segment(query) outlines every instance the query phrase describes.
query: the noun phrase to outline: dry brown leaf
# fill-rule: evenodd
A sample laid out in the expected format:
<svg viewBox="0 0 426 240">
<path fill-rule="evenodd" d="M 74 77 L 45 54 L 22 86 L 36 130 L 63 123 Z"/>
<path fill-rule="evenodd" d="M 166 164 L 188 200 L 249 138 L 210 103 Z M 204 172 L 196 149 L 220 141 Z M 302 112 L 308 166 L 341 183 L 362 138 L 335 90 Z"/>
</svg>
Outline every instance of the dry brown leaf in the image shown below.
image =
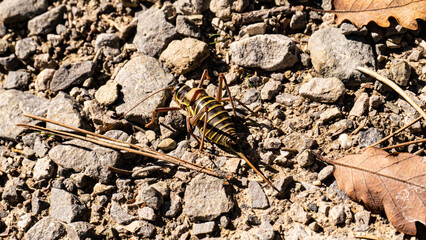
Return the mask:
<svg viewBox="0 0 426 240">
<path fill-rule="evenodd" d="M 408 29 L 417 30 L 418 27 L 416 19 L 426 20 L 426 0 L 385 0 L 387 1 L 379 0 L 334 0 L 333 5 L 336 11 L 336 18 L 335 20 L 337 24 L 341 24 L 344 20 L 348 20 L 359 28 L 367 24 L 372 20 L 382 27 L 389 27 L 391 22 L 387 21 L 389 17 L 394 17 L 400 25 Z"/>
<path fill-rule="evenodd" d="M 362 154 L 350 155 L 331 162 L 335 167 L 334 175 L 339 188 L 343 190 L 353 200 L 359 202 L 363 202 L 370 211 L 375 212 L 385 212 L 388 219 L 398 231 L 411 235 L 415 235 L 417 231 L 416 226 L 416 221 L 426 225 L 426 163 L 421 156 L 407 153 L 400 153 L 396 155 L 390 154 L 383 150 L 371 147 L 366 149 Z"/>
</svg>

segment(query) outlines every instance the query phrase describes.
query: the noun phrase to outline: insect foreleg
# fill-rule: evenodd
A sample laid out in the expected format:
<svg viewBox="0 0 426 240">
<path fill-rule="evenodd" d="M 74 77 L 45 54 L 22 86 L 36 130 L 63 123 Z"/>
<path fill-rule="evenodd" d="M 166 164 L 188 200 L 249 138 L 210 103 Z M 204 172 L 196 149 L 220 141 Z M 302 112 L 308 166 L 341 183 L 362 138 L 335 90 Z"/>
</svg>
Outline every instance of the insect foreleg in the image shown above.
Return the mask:
<svg viewBox="0 0 426 240">
<path fill-rule="evenodd" d="M 226 90 L 229 96 L 229 99 L 231 103 L 231 108 L 232 106 L 233 113 L 235 117 L 237 116 L 236 113 L 234 103 L 234 99 L 232 96 L 230 91 L 225 77 L 223 73 L 220 73 L 219 76 L 218 93 L 217 91 L 216 99 L 218 102 L 222 102 L 223 101 L 222 96 L 222 87 L 223 83 L 224 83 Z"/>
<path fill-rule="evenodd" d="M 154 109 L 152 113 L 152 117 L 151 122 L 145 125 L 145 127 L 148 127 L 152 125 L 155 121 L 155 117 L 156 113 L 160 112 L 164 112 L 180 110 L 182 108 L 178 107 L 166 107 L 162 108 L 158 108 Z"/>
</svg>

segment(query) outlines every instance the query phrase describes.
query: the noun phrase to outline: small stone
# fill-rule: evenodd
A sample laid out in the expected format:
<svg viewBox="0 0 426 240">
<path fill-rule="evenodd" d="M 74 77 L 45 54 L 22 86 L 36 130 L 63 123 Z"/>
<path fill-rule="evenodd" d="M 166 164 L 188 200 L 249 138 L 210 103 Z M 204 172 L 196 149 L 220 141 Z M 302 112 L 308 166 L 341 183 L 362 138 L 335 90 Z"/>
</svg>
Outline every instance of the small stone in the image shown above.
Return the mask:
<svg viewBox="0 0 426 240">
<path fill-rule="evenodd" d="M 136 234 L 141 238 L 145 239 L 152 238 L 156 231 L 156 229 L 154 225 L 148 222 L 144 221 L 140 221 L 140 226 L 139 230 Z"/>
<path fill-rule="evenodd" d="M 290 210 L 291 218 L 295 221 L 299 223 L 305 224 L 311 219 L 311 215 L 304 210 L 303 207 L 298 204 L 300 203 L 293 203 L 290 208 Z"/>
<path fill-rule="evenodd" d="M 34 56 L 34 67 L 38 70 L 42 70 L 48 68 L 56 68 L 57 64 L 57 61 L 52 59 L 49 53 L 45 53 L 41 54 L 38 54 Z"/>
<path fill-rule="evenodd" d="M 52 44 L 53 47 L 56 47 L 60 45 L 63 39 L 62 38 L 60 35 L 52 34 L 47 34 L 47 38 L 48 42 Z"/>
<path fill-rule="evenodd" d="M 401 60 L 399 61 L 393 62 L 390 69 L 392 73 L 393 79 L 398 85 L 403 86 L 407 86 L 410 79 L 411 72 L 411 68 L 409 64 L 405 61 Z"/>
<path fill-rule="evenodd" d="M 155 221 L 156 217 L 154 210 L 155 209 L 153 209 L 149 207 L 144 207 L 138 210 L 138 215 L 140 219 L 145 220 L 151 221 Z"/>
<path fill-rule="evenodd" d="M 357 231 L 368 231 L 368 230 L 370 227 L 371 212 L 367 211 L 361 211 L 356 213 L 355 214 L 355 225 L 356 225 L 354 230 Z"/>
<path fill-rule="evenodd" d="M 30 31 L 29 35 L 36 35 L 47 34 L 54 31 L 59 23 L 62 19 L 63 18 L 63 14 L 66 10 L 66 9 L 65 5 L 60 5 L 57 7 L 53 8 L 50 10 L 42 14 L 35 17 L 28 21 L 28 30 Z"/>
<path fill-rule="evenodd" d="M 298 101 L 298 97 L 290 94 L 286 94 L 284 93 L 282 94 L 281 94 L 276 97 L 276 101 L 285 105 L 286 106 L 292 106 Z"/>
<path fill-rule="evenodd" d="M 94 225 L 91 224 L 87 222 L 81 221 L 77 222 L 70 223 L 66 225 L 67 235 L 68 239 L 89 239 L 95 235 L 94 229 Z"/>
<path fill-rule="evenodd" d="M 332 103 L 338 100 L 345 92 L 345 87 L 342 81 L 337 78 L 313 78 L 307 83 L 305 83 L 300 87 L 299 92 L 302 96 L 310 99 L 316 101 L 324 103 Z"/>
<path fill-rule="evenodd" d="M 385 101 L 383 96 L 381 95 L 375 95 L 373 94 L 369 99 L 369 104 L 371 107 L 376 109 L 380 107 Z"/>
<path fill-rule="evenodd" d="M 156 139 L 156 135 L 154 131 L 150 130 L 147 130 L 145 133 L 145 135 L 148 141 L 151 142 L 155 140 Z"/>
<path fill-rule="evenodd" d="M 342 113 L 339 108 L 335 107 L 334 107 L 327 109 L 327 110 L 320 114 L 320 120 L 323 122 L 327 122 L 335 119 L 342 116 Z"/>
<path fill-rule="evenodd" d="M 97 35 L 95 43 L 95 51 L 96 51 L 103 47 L 108 47 L 118 49 L 120 46 L 120 38 L 114 33 L 102 33 Z"/>
<path fill-rule="evenodd" d="M 164 62 L 172 71 L 178 74 L 185 74 L 199 67 L 202 62 L 209 56 L 209 49 L 206 43 L 196 39 L 192 38 L 185 38 L 181 40 L 175 40 L 170 43 L 160 56 L 160 61 Z"/>
<path fill-rule="evenodd" d="M 294 52 L 295 50 L 295 43 L 289 38 L 283 35 L 273 34 L 265 34 L 251 37 L 231 43 L 229 51 L 232 57 L 232 61 L 236 64 L 245 67 L 260 68 L 269 71 L 281 70 L 293 66 L 298 60 Z"/>
<path fill-rule="evenodd" d="M 112 202 L 110 210 L 110 216 L 119 224 L 126 225 L 137 219 L 137 217 L 129 214 L 122 208 L 121 207 L 117 202 L 113 201 Z"/>
<path fill-rule="evenodd" d="M 263 221 L 259 228 L 257 229 L 256 234 L 256 235 L 259 240 L 271 240 L 275 238 L 275 233 L 272 225 L 267 221 Z"/>
<path fill-rule="evenodd" d="M 230 219 L 226 216 L 221 216 L 219 220 L 220 224 L 221 227 L 223 228 L 227 228 L 230 222 Z"/>
<path fill-rule="evenodd" d="M 54 172 L 54 168 L 53 163 L 48 157 L 46 157 L 38 159 L 33 171 L 33 178 L 37 181 L 43 180 L 44 179 L 48 179 L 52 176 Z"/>
<path fill-rule="evenodd" d="M 338 139 L 339 143 L 343 150 L 344 149 L 350 149 L 348 148 L 352 147 L 352 141 L 350 137 L 346 134 L 341 134 Z"/>
<path fill-rule="evenodd" d="M 305 150 L 300 154 L 298 155 L 297 159 L 297 163 L 302 167 L 307 167 L 313 164 L 314 162 L 314 156 L 312 152 L 308 149 L 306 150 Z"/>
<path fill-rule="evenodd" d="M 18 59 L 15 54 L 11 53 L 13 54 L 7 55 L 9 56 L 0 57 L 0 66 L 3 66 L 6 70 L 10 71 L 14 70 L 18 68 L 20 63 Z"/>
<path fill-rule="evenodd" d="M 8 74 L 6 79 L 3 85 L 3 89 L 24 89 L 29 83 L 31 79 L 31 74 L 27 72 L 23 71 L 10 71 Z"/>
<path fill-rule="evenodd" d="M 138 191 L 138 193 L 136 197 L 136 201 L 137 203 L 144 204 L 149 207 L 155 210 L 158 210 L 163 203 L 163 197 L 160 192 L 158 192 L 155 188 L 146 186 L 148 187 L 144 187 Z"/>
<path fill-rule="evenodd" d="M 309 229 L 310 229 L 315 232 L 316 232 L 320 231 L 321 227 L 318 223 L 314 221 L 315 222 L 313 222 L 308 225 Z"/>
<path fill-rule="evenodd" d="M 0 55 L 3 55 L 4 54 L 9 50 L 10 46 L 10 45 L 8 41 L 4 39 L 0 39 Z"/>
<path fill-rule="evenodd" d="M 66 191 L 61 189 L 52 188 L 50 199 L 50 216 L 51 216 L 57 219 L 65 222 L 70 223 L 77 220 L 82 220 L 83 216 L 86 211 L 86 207 L 80 200 L 77 196 Z"/>
<path fill-rule="evenodd" d="M 50 88 L 49 87 L 49 86 L 55 72 L 55 70 L 53 69 L 44 69 L 38 74 L 36 78 L 35 85 L 36 91 L 44 91 Z"/>
<path fill-rule="evenodd" d="M 268 81 L 262 89 L 261 92 L 261 96 L 262 100 L 270 100 L 281 90 L 282 86 L 281 82 L 277 81 Z"/>
<path fill-rule="evenodd" d="M 267 165 L 270 165 L 273 161 L 275 158 L 274 154 L 272 153 L 274 152 L 269 151 L 263 154 L 261 154 L 261 161 Z"/>
<path fill-rule="evenodd" d="M 69 95 L 63 92 L 59 92 L 51 101 L 48 108 L 46 117 L 49 119 L 60 122 L 64 124 L 71 125 L 69 126 L 80 128 L 84 126 L 83 120 L 80 114 L 81 111 L 78 108 L 78 103 Z M 47 123 L 46 126 L 51 129 L 58 130 L 67 131 L 71 131 L 68 129 L 51 123 Z"/>
<path fill-rule="evenodd" d="M 337 225 L 341 224 L 345 222 L 346 216 L 343 205 L 336 205 L 330 210 L 329 215 L 330 218 L 332 223 L 335 225 Z"/>
<path fill-rule="evenodd" d="M 285 239 L 294 240 L 304 239 L 308 239 L 311 237 L 306 231 L 302 225 L 298 224 L 295 227 L 287 232 L 286 231 L 285 238 Z"/>
<path fill-rule="evenodd" d="M 369 128 L 369 129 L 365 131 L 361 131 L 359 135 L 359 147 L 361 148 L 365 148 L 378 141 L 382 139 L 383 137 L 383 135 L 378 129 L 374 128 Z M 381 145 L 380 144 L 375 147 L 381 147 Z"/>
<path fill-rule="evenodd" d="M 363 115 L 368 108 L 369 101 L 369 97 L 367 93 L 362 93 L 359 97 L 355 102 L 354 105 L 349 114 L 349 116 L 355 116 L 359 117 Z"/>
<path fill-rule="evenodd" d="M 269 202 L 267 197 L 259 183 L 255 181 L 250 181 L 248 187 L 248 196 L 251 200 L 251 207 L 253 208 L 260 209 L 264 209 L 269 207 Z"/>
<path fill-rule="evenodd" d="M 267 28 L 267 24 L 262 22 L 260 23 L 256 23 L 248 25 L 244 28 L 242 28 L 239 34 L 241 36 L 246 35 L 246 34 L 250 36 L 260 35 L 265 34 Z"/>
<path fill-rule="evenodd" d="M 33 54 L 36 52 L 38 46 L 39 46 L 37 42 L 31 38 L 26 38 L 19 40 L 16 42 L 15 49 L 15 53 L 17 57 L 24 60 L 28 58 Z"/>
<path fill-rule="evenodd" d="M 170 138 L 165 138 L 167 139 L 163 139 L 158 145 L 158 148 L 163 150 L 166 151 L 170 151 L 176 148 L 177 144 L 176 141 Z"/>
<path fill-rule="evenodd" d="M 91 77 L 95 67 L 95 63 L 91 61 L 85 61 L 87 62 L 75 63 L 63 63 L 55 73 L 52 80 L 50 84 L 50 89 L 55 92 L 57 91 L 64 90 L 70 87 L 83 83 L 87 78 Z"/>
<path fill-rule="evenodd" d="M 322 181 L 326 179 L 333 173 L 334 167 L 335 166 L 330 165 L 326 167 L 321 170 L 318 174 L 318 180 Z"/>
<path fill-rule="evenodd" d="M 244 94 L 242 99 L 241 100 L 243 103 L 247 105 L 253 103 L 258 102 L 260 99 L 260 91 L 254 88 L 249 88 Z"/>
<path fill-rule="evenodd" d="M 211 12 L 212 12 L 219 18 L 225 21 L 230 20 L 231 18 L 231 1 L 227 0 L 212 0 L 210 1 L 210 5 L 209 7 Z"/>
<path fill-rule="evenodd" d="M 201 37 L 201 31 L 199 27 L 192 21 L 187 17 L 186 16 L 178 15 L 176 18 L 176 31 L 180 34 L 188 37 L 199 38 Z"/>
<path fill-rule="evenodd" d="M 214 221 L 209 221 L 211 222 L 199 223 L 194 223 L 193 226 L 192 231 L 192 235 L 196 235 L 196 236 L 200 235 L 213 233 L 214 229 L 215 229 L 216 225 Z"/>
<path fill-rule="evenodd" d="M 208 0 L 191 1 L 189 0 L 179 0 L 174 3 L 177 11 L 186 15 L 200 14 L 209 8 L 210 1 Z"/>
<path fill-rule="evenodd" d="M 291 176 L 285 176 L 287 177 L 282 177 L 275 181 L 274 181 L 273 185 L 278 191 L 279 192 L 274 192 L 274 194 L 273 194 L 275 197 L 282 196 L 289 185 L 289 184 L 293 182 L 293 177 Z"/>
<path fill-rule="evenodd" d="M 218 217 L 223 214 L 229 213 L 233 209 L 234 205 L 233 199 L 225 188 L 224 184 L 224 180 L 201 174 L 193 179 L 186 188 L 184 200 L 184 208 L 183 213 L 192 219 L 210 221 Z"/>
<path fill-rule="evenodd" d="M 264 144 L 264 148 L 268 150 L 279 149 L 281 146 L 281 140 L 278 138 L 267 138 L 266 140 L 265 138 Z"/>
<path fill-rule="evenodd" d="M 304 29 L 306 25 L 306 13 L 300 11 L 296 11 L 295 14 L 292 15 L 289 26 L 290 26 L 291 29 L 295 29 L 296 30 L 300 29 Z"/>
<path fill-rule="evenodd" d="M 44 217 L 32 226 L 25 234 L 25 239 L 32 239 L 36 240 L 49 239 L 61 239 L 66 234 L 66 230 L 64 224 L 63 224 L 58 220 L 54 218 L 50 217 Z"/>
<path fill-rule="evenodd" d="M 0 22 L 7 24 L 11 24 L 16 23 L 23 22 L 38 14 L 39 14 L 47 10 L 49 4 L 47 0 L 36 0 L 32 1 L 22 0 L 5 0 L 0 3 Z"/>
<path fill-rule="evenodd" d="M 31 201 L 31 212 L 36 215 L 40 213 L 42 210 L 46 209 L 49 205 L 48 203 L 42 200 L 35 194 L 33 194 Z"/>
<path fill-rule="evenodd" d="M 26 231 L 32 224 L 32 217 L 30 213 L 26 213 L 19 217 L 17 223 L 17 227 L 19 231 Z"/>
<path fill-rule="evenodd" d="M 101 104 L 107 106 L 111 105 L 113 103 L 117 100 L 118 96 L 118 85 L 117 83 L 112 81 L 108 81 L 105 85 L 102 86 L 96 91 L 95 96 L 96 100 Z"/>
<path fill-rule="evenodd" d="M 164 214 L 165 217 L 171 217 L 169 218 L 175 217 L 181 212 L 182 208 L 182 199 L 178 196 L 171 196 L 171 198 L 170 202 L 167 202 L 163 205 L 165 205 Z"/>
</svg>

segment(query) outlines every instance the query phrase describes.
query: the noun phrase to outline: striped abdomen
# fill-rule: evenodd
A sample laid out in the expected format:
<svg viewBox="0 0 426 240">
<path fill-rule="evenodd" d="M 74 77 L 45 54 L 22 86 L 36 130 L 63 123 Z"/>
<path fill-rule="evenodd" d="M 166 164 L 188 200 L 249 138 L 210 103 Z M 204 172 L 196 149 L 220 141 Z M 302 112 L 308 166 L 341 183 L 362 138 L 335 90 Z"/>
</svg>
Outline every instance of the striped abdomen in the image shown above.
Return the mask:
<svg viewBox="0 0 426 240">
<path fill-rule="evenodd" d="M 238 140 L 234 124 L 229 114 L 219 102 L 215 98 L 205 95 L 196 100 L 190 107 L 194 115 L 201 111 L 206 107 L 208 108 L 207 113 L 202 115 L 200 119 L 196 124 L 203 134 L 205 117 L 207 116 L 207 124 L 205 132 L 207 138 L 217 144 L 221 145 L 225 147 L 232 148 L 232 145 L 236 145 Z"/>
</svg>

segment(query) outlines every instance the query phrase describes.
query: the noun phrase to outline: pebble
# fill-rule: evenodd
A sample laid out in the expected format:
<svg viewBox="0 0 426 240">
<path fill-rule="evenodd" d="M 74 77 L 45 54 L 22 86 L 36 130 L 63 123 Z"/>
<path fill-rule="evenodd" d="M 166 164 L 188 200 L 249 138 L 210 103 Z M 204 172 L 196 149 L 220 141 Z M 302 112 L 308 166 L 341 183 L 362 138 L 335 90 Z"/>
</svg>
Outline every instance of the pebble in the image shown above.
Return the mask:
<svg viewBox="0 0 426 240">
<path fill-rule="evenodd" d="M 174 1 L 174 6 L 175 6 L 178 13 L 182 13 L 186 15 L 200 14 L 209 8 L 210 0 L 199 0 L 195 1 L 189 0 L 179 0 L 175 2 Z"/>
<path fill-rule="evenodd" d="M 298 59 L 294 52 L 295 50 L 295 43 L 289 38 L 287 36 L 275 34 L 266 34 L 262 35 L 259 35 L 247 38 L 237 41 L 231 43 L 229 51 L 230 54 L 234 63 L 241 66 L 246 67 L 260 68 L 269 71 L 276 71 L 291 67 L 298 61 Z"/>
<path fill-rule="evenodd" d="M 66 235 L 66 229 L 63 223 L 62 223 L 58 220 L 52 217 L 48 216 L 44 217 L 33 225 L 25 234 L 25 239 L 32 239 L 36 240 L 49 239 L 60 239 Z"/>
<path fill-rule="evenodd" d="M 385 102 L 384 97 L 381 95 L 377 95 L 373 94 L 369 99 L 369 104 L 371 107 L 376 109 L 383 105 Z"/>
<path fill-rule="evenodd" d="M 298 101 L 298 97 L 294 95 L 290 94 L 282 93 L 276 97 L 276 101 L 279 103 L 284 104 L 286 106 L 292 106 Z"/>
<path fill-rule="evenodd" d="M 164 151 L 170 151 L 176 148 L 177 144 L 176 141 L 170 138 L 165 138 L 167 139 L 164 139 L 158 144 L 158 148 Z"/>
<path fill-rule="evenodd" d="M 338 141 L 340 145 L 342 148 L 343 149 L 350 149 L 348 148 L 352 147 L 352 142 L 351 137 L 350 137 L 346 134 L 341 134 L 338 139 Z"/>
<path fill-rule="evenodd" d="M 20 199 L 21 198 L 20 191 L 18 193 L 18 191 L 22 185 L 22 182 L 17 178 L 12 178 L 12 179 L 7 181 L 3 189 L 2 194 L 2 199 L 7 201 L 10 204 L 16 204 Z"/>
<path fill-rule="evenodd" d="M 41 53 L 43 54 L 38 54 L 34 56 L 34 68 L 41 71 L 42 70 L 48 68 L 52 68 L 50 69 L 56 68 L 56 67 L 58 64 L 56 60 L 51 59 L 51 55 L 50 57 L 49 53 Z"/>
<path fill-rule="evenodd" d="M 18 219 L 17 223 L 17 227 L 19 231 L 26 231 L 31 225 L 32 227 L 32 217 L 30 213 L 28 213 L 21 215 Z"/>
<path fill-rule="evenodd" d="M 142 187 L 138 192 L 136 198 L 136 202 L 142 204 L 144 204 L 149 207 L 155 210 L 159 210 L 161 206 L 163 203 L 163 197 L 160 192 L 159 192 L 154 188 L 150 186 L 145 186 L 147 187 Z"/>
<path fill-rule="evenodd" d="M 361 117 L 367 110 L 369 106 L 369 97 L 367 93 L 362 93 L 355 102 L 354 105 L 349 113 L 349 116 L 354 116 Z"/>
<path fill-rule="evenodd" d="M 80 114 L 82 112 L 78 108 L 78 103 L 69 95 L 61 91 L 51 100 L 48 109 L 46 118 L 66 124 L 73 127 L 82 128 L 84 124 L 83 120 Z M 51 129 L 58 130 L 67 131 L 71 131 L 68 129 L 51 123 L 47 123 L 46 126 Z"/>
<path fill-rule="evenodd" d="M 148 207 L 144 207 L 138 210 L 138 215 L 140 219 L 150 221 L 155 221 L 157 216 L 156 215 L 153 208 Z"/>
<path fill-rule="evenodd" d="M 268 81 L 264 86 L 261 91 L 261 96 L 262 100 L 270 100 L 281 90 L 282 86 L 281 82 L 272 80 L 273 81 Z"/>
<path fill-rule="evenodd" d="M 92 76 L 95 68 L 95 64 L 91 61 L 85 61 L 87 62 L 73 63 L 63 63 L 55 73 L 52 80 L 50 84 L 50 90 L 55 92 L 66 89 L 72 86 L 78 85 L 82 83 L 88 78 Z"/>
<path fill-rule="evenodd" d="M 97 35 L 95 43 L 95 52 L 103 47 L 108 47 L 118 49 L 120 46 L 120 39 L 117 34 L 113 33 L 102 33 L 98 35 Z"/>
<path fill-rule="evenodd" d="M 117 100 L 118 96 L 118 83 L 117 83 L 113 81 L 109 81 L 104 85 L 102 86 L 96 91 L 95 96 L 96 100 L 101 104 L 107 106 L 111 105 L 112 104 Z"/>
<path fill-rule="evenodd" d="M 35 53 L 37 49 L 39 46 L 37 42 L 34 39 L 30 38 L 25 38 L 20 40 L 19 39 L 16 43 L 15 48 L 15 53 L 17 57 L 23 60 L 27 59 L 28 58 Z"/>
<path fill-rule="evenodd" d="M 172 194 L 170 202 L 166 202 L 163 210 L 165 218 L 166 217 L 172 218 L 178 216 L 182 209 L 182 199 L 178 196 Z"/>
<path fill-rule="evenodd" d="M 0 55 L 6 54 L 5 53 L 9 50 L 11 46 L 8 41 L 4 39 L 0 39 Z"/>
<path fill-rule="evenodd" d="M 275 238 L 275 233 L 273 227 L 269 222 L 270 221 L 263 221 L 262 223 L 257 230 L 255 236 L 260 240 L 271 240 Z"/>
<path fill-rule="evenodd" d="M 297 159 L 297 163 L 302 167 L 306 167 L 311 166 L 314 162 L 314 156 L 312 152 L 308 149 L 306 150 L 305 150 L 300 154 L 298 155 Z"/>
<path fill-rule="evenodd" d="M 292 16 L 289 25 L 291 29 L 293 29 L 297 30 L 300 29 L 304 29 L 306 26 L 307 18 L 306 13 L 300 11 L 296 11 Z"/>
<path fill-rule="evenodd" d="M 198 223 L 194 223 L 192 229 L 192 235 L 199 236 L 197 235 L 209 234 L 214 232 L 216 225 L 214 221 L 208 221 L 210 222 Z"/>
<path fill-rule="evenodd" d="M 271 151 L 269 151 L 263 154 L 261 154 L 261 160 L 264 164 L 268 165 L 272 164 L 273 160 L 274 162 L 275 157 L 273 152 Z"/>
<path fill-rule="evenodd" d="M 269 202 L 267 197 L 265 193 L 259 183 L 255 181 L 250 181 L 248 185 L 248 190 L 247 194 L 249 198 L 251 201 L 251 207 L 257 209 L 265 209 L 269 207 Z"/>
<path fill-rule="evenodd" d="M 178 15 L 176 18 L 176 31 L 180 34 L 188 37 L 199 38 L 201 37 L 201 31 L 199 27 L 192 21 L 187 17 L 186 16 Z"/>
<path fill-rule="evenodd" d="M 362 41 L 353 40 L 346 38 L 341 29 L 328 27 L 314 32 L 310 38 L 308 44 L 308 46 L 311 56 L 312 65 L 316 71 L 325 77 L 335 77 L 344 81 L 353 80 L 362 80 L 366 76 L 354 68 L 357 66 L 366 66 L 371 68 L 375 68 L 375 58 L 373 52 L 372 47 Z"/>
<path fill-rule="evenodd" d="M 335 107 L 331 107 L 333 108 L 330 108 L 320 114 L 320 120 L 323 122 L 327 122 L 333 120 L 342 116 L 342 113 L 339 108 Z"/>
<path fill-rule="evenodd" d="M 296 222 L 300 223 L 305 224 L 311 219 L 311 215 L 304 210 L 302 206 L 301 207 L 299 203 L 293 203 L 290 207 L 290 214 L 292 219 Z"/>
<path fill-rule="evenodd" d="M 52 79 L 55 72 L 55 70 L 53 69 L 43 69 L 37 76 L 35 82 L 35 88 L 37 92 L 42 91 L 49 89 L 50 83 Z"/>
<path fill-rule="evenodd" d="M 144 239 L 151 238 L 153 237 L 156 232 L 156 229 L 154 225 L 148 222 L 144 221 L 138 221 L 139 225 L 139 231 L 136 232 L 136 233 L 139 237 Z"/>
<path fill-rule="evenodd" d="M 0 138 L 3 138 L 13 140 L 26 130 L 24 128 L 18 127 L 15 124 L 21 123 L 26 124 L 34 124 L 39 122 L 23 116 L 22 114 L 25 113 L 31 114 L 39 116 L 43 116 L 46 114 L 48 105 L 49 105 L 49 100 L 33 95 L 27 92 L 22 92 L 17 90 L 13 90 L 0 91 Z"/>
<path fill-rule="evenodd" d="M 117 100 L 121 103 L 115 107 L 117 115 L 121 116 L 141 101 L 141 98 L 145 97 L 155 91 L 166 87 L 175 80 L 172 75 L 164 70 L 157 59 L 144 55 L 139 55 L 126 63 L 117 74 L 115 80 L 121 87 L 121 93 L 123 98 Z M 152 111 L 156 108 L 164 105 L 167 97 L 166 92 L 162 91 L 148 99 L 136 107 L 132 112 L 126 114 L 125 118 L 129 120 L 144 124 L 150 122 L 152 117 Z"/>
<path fill-rule="evenodd" d="M 157 8 L 153 7 L 144 11 L 140 14 L 138 16 L 137 32 L 134 38 L 133 43 L 136 47 L 138 51 L 152 57 L 158 55 L 173 39 L 177 37 L 177 32 L 174 25 L 166 21 L 164 12 Z"/>
<path fill-rule="evenodd" d="M 297 224 L 294 228 L 290 229 L 289 231 L 285 233 L 285 239 L 288 240 L 297 240 L 308 239 L 312 236 L 309 235 L 301 224 Z"/>
<path fill-rule="evenodd" d="M 0 3 L 0 22 L 7 24 L 11 24 L 16 23 L 23 22 L 27 20 L 36 15 L 46 11 L 49 5 L 47 0 L 36 0 L 32 1 L 22 0 L 5 0 Z"/>
<path fill-rule="evenodd" d="M 49 204 L 46 202 L 42 200 L 34 194 L 33 195 L 31 201 L 31 212 L 34 214 L 40 214 L 41 211 L 49 207 Z"/>
<path fill-rule="evenodd" d="M 53 163 L 48 157 L 43 157 L 45 158 L 39 158 L 37 161 L 33 170 L 33 178 L 37 181 L 44 179 L 48 179 L 52 176 L 54 172 L 54 168 Z"/>
<path fill-rule="evenodd" d="M 23 71 L 10 71 L 7 76 L 5 81 L 3 85 L 3 89 L 24 89 L 29 83 L 31 79 L 31 74 L 27 72 Z"/>
<path fill-rule="evenodd" d="M 72 169 L 76 172 L 81 172 L 104 183 L 112 176 L 112 172 L 108 170 L 108 165 L 113 167 L 117 165 L 120 159 L 120 154 L 112 149 L 107 148 L 81 140 L 70 140 L 54 147 L 49 151 L 48 155 L 52 161 L 53 161 L 58 165 L 66 169 Z"/>
<path fill-rule="evenodd" d="M 247 105 L 260 101 L 260 91 L 254 88 L 249 88 L 244 94 L 241 100 L 243 103 Z"/>
<path fill-rule="evenodd" d="M 20 64 L 19 60 L 18 59 L 15 54 L 14 55 L 13 53 L 8 56 L 0 57 L 0 66 L 2 66 L 7 70 L 9 71 L 17 69 Z"/>
<path fill-rule="evenodd" d="M 281 146 L 281 140 L 278 138 L 269 138 L 265 139 L 264 143 L 264 147 L 265 149 L 270 150 L 279 149 Z"/>
<path fill-rule="evenodd" d="M 225 216 L 221 216 L 219 220 L 220 227 L 226 229 L 228 226 L 230 222 L 230 221 L 229 217 Z"/>
<path fill-rule="evenodd" d="M 332 223 L 332 224 L 337 225 L 341 224 L 345 222 L 346 216 L 345 212 L 344 205 L 337 205 L 333 207 L 332 207 L 329 213 L 329 217 Z"/>
<path fill-rule="evenodd" d="M 228 194 L 231 192 L 226 190 L 224 184 L 224 180 L 202 174 L 200 174 L 193 178 L 185 190 L 184 199 L 184 206 L 183 213 L 193 220 L 210 221 L 222 215 L 229 213 L 234 207 L 233 197 Z"/>
<path fill-rule="evenodd" d="M 201 41 L 194 38 L 185 38 L 181 40 L 175 40 L 171 42 L 168 46 L 161 54 L 159 59 L 174 72 L 178 74 L 185 74 L 189 72 L 194 70 L 201 65 L 201 64 L 209 55 L 209 49 L 206 43 Z"/>
<path fill-rule="evenodd" d="M 331 77 L 333 78 L 312 78 L 309 82 L 305 83 L 301 86 L 299 90 L 299 94 L 314 101 L 325 103 L 332 103 L 337 101 L 345 92 L 345 87 L 342 81 L 337 78 Z"/>
<path fill-rule="evenodd" d="M 282 177 L 277 180 L 273 182 L 273 186 L 278 190 L 278 192 L 274 191 L 273 195 L 276 197 L 281 196 L 285 193 L 285 191 L 290 184 L 291 183 L 293 182 L 293 177 L 291 176 L 284 176 L 286 177 Z"/>
<path fill-rule="evenodd" d="M 409 64 L 407 62 L 403 60 L 399 60 L 399 61 L 393 61 L 390 69 L 392 74 L 393 81 L 399 85 L 400 86 L 407 86 L 410 79 L 411 72 L 411 68 Z"/>
<path fill-rule="evenodd" d="M 364 231 L 368 231 L 371 217 L 371 212 L 367 211 L 361 211 L 356 213 L 355 214 L 355 225 L 356 225 L 354 229 L 355 231 L 359 231 L 363 232 Z"/>
<path fill-rule="evenodd" d="M 44 35 L 54 31 L 55 30 L 57 25 L 62 21 L 63 15 L 66 10 L 66 6 L 64 5 L 60 5 L 57 7 L 53 8 L 50 10 L 42 14 L 35 17 L 28 21 L 28 30 L 30 31 L 29 35 Z"/>
<path fill-rule="evenodd" d="M 383 138 L 383 134 L 377 129 L 372 127 L 364 131 L 361 131 L 359 134 L 359 146 L 360 148 L 364 148 L 369 146 L 374 143 L 382 139 Z M 380 144 L 375 147 L 381 147 L 381 144 Z"/>
<path fill-rule="evenodd" d="M 81 221 L 77 222 L 73 222 L 66 225 L 67 234 L 67 238 L 70 239 L 89 239 L 95 236 L 94 225 L 91 224 L 87 222 Z"/>
<path fill-rule="evenodd" d="M 225 21 L 230 20 L 231 18 L 231 1 L 227 0 L 211 0 L 210 3 L 209 7 L 211 12 L 212 12 L 219 18 Z"/>
<path fill-rule="evenodd" d="M 327 166 L 321 170 L 318 174 L 318 180 L 322 181 L 326 179 L 333 173 L 334 167 L 335 166 L 330 165 L 328 166 Z"/>
<path fill-rule="evenodd" d="M 110 209 L 110 215 L 117 223 L 122 225 L 126 225 L 136 220 L 138 218 L 135 216 L 131 215 L 120 206 L 117 202 L 113 201 L 112 201 Z"/>
<path fill-rule="evenodd" d="M 87 209 L 85 205 L 80 200 L 77 196 L 66 191 L 61 189 L 52 188 L 50 196 L 50 216 L 62 221 L 69 223 L 79 220 L 82 220 Z"/>
<path fill-rule="evenodd" d="M 265 34 L 265 33 L 267 29 L 267 24 L 262 22 L 260 23 L 256 23 L 248 25 L 240 30 L 240 31 L 239 35 L 242 36 L 247 35 L 252 36 Z"/>
</svg>

